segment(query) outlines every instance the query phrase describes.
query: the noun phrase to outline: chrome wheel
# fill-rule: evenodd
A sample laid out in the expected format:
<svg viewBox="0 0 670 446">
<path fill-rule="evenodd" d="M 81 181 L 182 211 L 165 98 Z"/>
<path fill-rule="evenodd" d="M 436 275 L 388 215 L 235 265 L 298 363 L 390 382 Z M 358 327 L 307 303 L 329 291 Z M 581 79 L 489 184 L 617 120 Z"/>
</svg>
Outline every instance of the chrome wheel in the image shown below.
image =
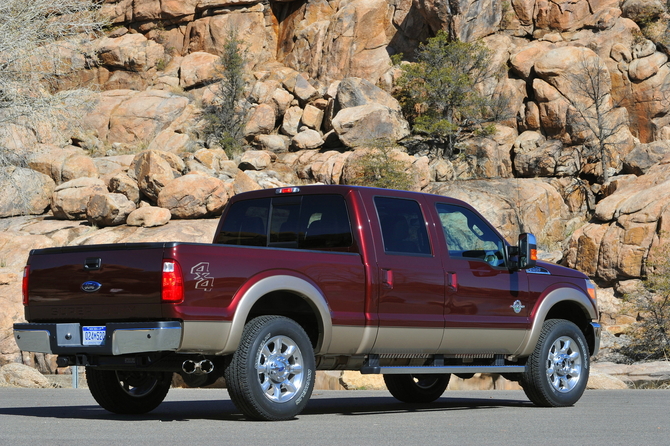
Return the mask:
<svg viewBox="0 0 670 446">
<path fill-rule="evenodd" d="M 565 407 L 575 404 L 581 397 L 586 387 L 589 377 L 589 349 L 583 332 L 572 322 L 560 319 L 552 319 L 544 322 L 541 333 L 534 351 L 527 359 L 525 370 L 519 381 L 528 398 L 536 405 L 546 407 Z"/>
<path fill-rule="evenodd" d="M 231 399 L 237 408 L 249 418 L 266 421 L 291 419 L 301 412 L 307 404 L 313 389 L 316 372 L 315 359 L 311 342 L 309 337 L 302 327 L 292 320 L 282 316 L 268 315 L 254 318 L 245 325 L 240 344 L 225 372 L 226 382 Z"/>
<path fill-rule="evenodd" d="M 554 341 L 549 350 L 546 370 L 547 378 L 554 389 L 559 392 L 564 393 L 570 392 L 580 381 L 582 366 L 582 360 L 580 350 L 575 347 L 576 343 L 573 339 L 567 336 L 562 336 Z"/>
<path fill-rule="evenodd" d="M 293 340 L 285 336 L 275 336 L 264 343 L 256 358 L 256 369 L 258 373 L 258 380 L 265 397 L 274 402 L 285 402 L 292 398 L 302 389 L 304 377 L 303 370 L 303 358 L 299 347 Z"/>
</svg>

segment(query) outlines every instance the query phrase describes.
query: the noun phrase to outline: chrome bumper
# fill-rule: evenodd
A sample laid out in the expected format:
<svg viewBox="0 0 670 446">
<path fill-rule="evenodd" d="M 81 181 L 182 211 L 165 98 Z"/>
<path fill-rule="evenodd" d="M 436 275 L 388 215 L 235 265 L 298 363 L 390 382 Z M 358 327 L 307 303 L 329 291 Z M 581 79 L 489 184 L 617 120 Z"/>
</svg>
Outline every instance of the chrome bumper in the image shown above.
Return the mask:
<svg viewBox="0 0 670 446">
<path fill-rule="evenodd" d="M 167 351 L 174 351 L 178 349 L 181 343 L 182 333 L 182 323 L 175 321 L 165 321 L 161 322 L 145 322 L 97 324 L 105 327 L 104 341 L 99 345 L 83 345 L 82 326 L 78 323 L 22 323 L 14 324 L 14 338 L 21 351 L 64 355 L 85 354 L 110 355 L 120 355 L 133 353 Z"/>
</svg>

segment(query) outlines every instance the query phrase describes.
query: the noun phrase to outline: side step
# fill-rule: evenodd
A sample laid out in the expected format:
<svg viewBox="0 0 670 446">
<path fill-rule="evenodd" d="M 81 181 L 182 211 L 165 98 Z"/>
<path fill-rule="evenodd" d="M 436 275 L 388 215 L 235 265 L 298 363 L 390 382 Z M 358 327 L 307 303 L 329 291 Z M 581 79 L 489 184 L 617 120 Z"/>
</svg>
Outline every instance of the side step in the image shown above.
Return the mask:
<svg viewBox="0 0 670 446">
<path fill-rule="evenodd" d="M 360 374 L 457 374 L 480 373 L 522 373 L 526 370 L 524 365 L 505 365 L 503 355 L 496 355 L 491 365 L 474 365 L 470 366 L 464 365 L 444 366 L 444 359 L 442 355 L 435 355 L 433 361 L 433 365 L 419 366 L 379 366 L 379 355 L 369 355 L 364 364 L 360 370 Z"/>
</svg>

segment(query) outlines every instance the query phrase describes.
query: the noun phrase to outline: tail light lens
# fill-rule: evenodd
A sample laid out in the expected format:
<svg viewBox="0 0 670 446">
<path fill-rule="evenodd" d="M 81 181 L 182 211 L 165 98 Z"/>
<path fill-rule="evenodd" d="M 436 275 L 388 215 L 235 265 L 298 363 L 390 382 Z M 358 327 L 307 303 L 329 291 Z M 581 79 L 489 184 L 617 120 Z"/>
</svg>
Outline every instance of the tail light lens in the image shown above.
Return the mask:
<svg viewBox="0 0 670 446">
<path fill-rule="evenodd" d="M 22 287 L 23 305 L 27 306 L 29 302 L 29 296 L 28 292 L 29 284 L 30 266 L 25 266 L 24 271 L 22 283 Z"/>
<path fill-rule="evenodd" d="M 161 297 L 163 302 L 170 303 L 179 303 L 183 302 L 184 296 L 184 284 L 182 270 L 178 262 L 174 260 L 164 260 L 163 264 L 162 279 L 162 286 Z"/>
</svg>

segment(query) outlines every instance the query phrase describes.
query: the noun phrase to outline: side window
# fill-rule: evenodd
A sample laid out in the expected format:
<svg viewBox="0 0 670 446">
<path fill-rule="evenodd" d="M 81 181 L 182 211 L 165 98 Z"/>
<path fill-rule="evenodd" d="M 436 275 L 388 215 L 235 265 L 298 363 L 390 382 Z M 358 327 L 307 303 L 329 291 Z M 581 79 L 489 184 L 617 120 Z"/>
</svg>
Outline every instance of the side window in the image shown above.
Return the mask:
<svg viewBox="0 0 670 446">
<path fill-rule="evenodd" d="M 304 195 L 302 203 L 300 222 L 301 230 L 301 242 L 299 247 L 303 249 L 320 249 L 347 248 L 352 246 L 353 240 L 349 217 L 344 199 L 341 195 Z"/>
<path fill-rule="evenodd" d="M 266 246 L 267 242 L 267 225 L 269 218 L 269 213 L 271 200 L 269 198 L 236 202 L 228 212 L 222 228 L 217 238 L 217 243 L 221 244 L 251 246 Z"/>
<path fill-rule="evenodd" d="M 278 248 L 344 250 L 349 250 L 353 245 L 353 237 L 345 201 L 341 195 L 306 195 L 304 196 L 291 196 L 241 201 L 234 204 L 228 212 L 222 228 L 217 238 L 219 244 L 251 246 L 265 246 Z"/>
<path fill-rule="evenodd" d="M 443 204 L 437 204 L 437 209 L 447 243 L 450 257 L 455 258 L 462 258 L 467 260 L 480 259 L 494 266 L 505 266 L 504 242 L 482 219 L 470 210 L 458 206 Z"/>
<path fill-rule="evenodd" d="M 380 223 L 385 252 L 403 254 L 431 255 L 431 251 L 425 221 L 419 204 L 413 200 L 384 197 L 375 197 L 374 201 Z"/>
</svg>

